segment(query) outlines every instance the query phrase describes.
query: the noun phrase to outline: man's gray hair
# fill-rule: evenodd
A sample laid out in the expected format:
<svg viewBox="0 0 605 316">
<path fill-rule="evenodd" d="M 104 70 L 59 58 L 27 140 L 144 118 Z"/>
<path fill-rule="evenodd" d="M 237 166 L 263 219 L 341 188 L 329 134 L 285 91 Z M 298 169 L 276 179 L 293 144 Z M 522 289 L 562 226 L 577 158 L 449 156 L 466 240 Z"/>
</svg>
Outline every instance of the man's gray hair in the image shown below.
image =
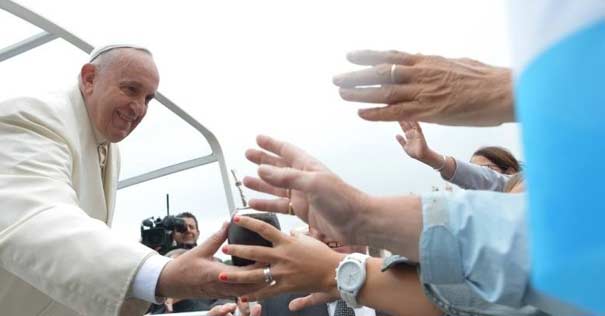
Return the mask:
<svg viewBox="0 0 605 316">
<path fill-rule="evenodd" d="M 89 63 L 91 63 L 101 55 L 102 55 L 106 53 L 115 49 L 124 48 L 130 48 L 143 51 L 150 55 L 152 55 L 151 51 L 148 49 L 144 47 L 136 45 L 128 44 L 109 44 L 111 45 L 107 45 L 96 48 L 91 52 L 89 59 Z"/>
</svg>

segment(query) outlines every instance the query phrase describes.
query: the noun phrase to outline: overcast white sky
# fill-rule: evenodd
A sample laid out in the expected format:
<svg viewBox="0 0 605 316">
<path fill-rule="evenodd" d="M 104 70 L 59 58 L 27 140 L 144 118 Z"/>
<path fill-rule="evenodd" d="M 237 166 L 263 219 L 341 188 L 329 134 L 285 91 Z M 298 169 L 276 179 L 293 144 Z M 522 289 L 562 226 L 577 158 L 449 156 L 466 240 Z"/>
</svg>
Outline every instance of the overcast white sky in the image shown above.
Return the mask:
<svg viewBox="0 0 605 316">
<path fill-rule="evenodd" d="M 161 74 L 160 90 L 213 132 L 221 143 L 229 168 L 235 168 L 241 176 L 256 174 L 255 166 L 245 160 L 244 151 L 254 145 L 255 134 L 264 133 L 291 141 L 319 158 L 348 182 L 370 193 L 380 195 L 430 192 L 432 186 L 443 187 L 443 182 L 433 170 L 406 157 L 393 136 L 399 132 L 397 124 L 366 122 L 357 117 L 356 110 L 360 105 L 342 101 L 331 81 L 333 74 L 358 69 L 344 59 L 347 51 L 358 49 L 393 49 L 454 57 L 470 57 L 488 63 L 504 66 L 510 65 L 506 1 L 163 1 L 19 0 L 25 5 L 94 45 L 126 41 L 146 45 L 153 51 Z M 164 194 L 171 193 L 173 211 L 190 210 L 198 216 L 203 238 L 213 232 L 228 214 L 217 165 L 213 164 L 119 192 L 114 228 L 130 238 L 138 238 L 140 220 L 148 216 L 164 214 Z M 123 165 L 122 178 L 144 171 L 209 153 L 203 139 L 156 103 L 150 108 L 148 117 L 122 146 Z M 86 56 L 62 41 L 57 41 L 0 64 L 0 99 L 14 95 L 38 93 L 71 85 Z M 466 160 L 478 146 L 497 145 L 507 147 L 520 156 L 517 124 L 511 124 L 495 128 L 454 128 L 425 124 L 424 129 L 430 146 L 443 153 Z M 34 28 L 0 10 L 0 46 L 4 47 L 35 33 Z M 286 229 L 299 224 L 291 219 L 283 219 Z M 247 197 L 256 195 L 248 190 Z"/>
</svg>

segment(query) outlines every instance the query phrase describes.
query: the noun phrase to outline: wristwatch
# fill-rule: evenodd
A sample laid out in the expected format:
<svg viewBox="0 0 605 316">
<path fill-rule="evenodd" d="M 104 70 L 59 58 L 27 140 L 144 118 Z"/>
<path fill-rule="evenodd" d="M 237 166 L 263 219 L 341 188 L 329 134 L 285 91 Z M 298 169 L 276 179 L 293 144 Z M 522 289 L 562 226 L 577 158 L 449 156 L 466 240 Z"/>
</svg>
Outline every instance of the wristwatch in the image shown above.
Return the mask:
<svg viewBox="0 0 605 316">
<path fill-rule="evenodd" d="M 339 264 L 336 270 L 336 277 L 337 287 L 340 293 L 341 297 L 350 308 L 358 308 L 362 306 L 357 301 L 357 295 L 365 282 L 366 276 L 366 261 L 368 257 L 367 255 L 359 253 L 353 253 L 346 256 Z"/>
</svg>

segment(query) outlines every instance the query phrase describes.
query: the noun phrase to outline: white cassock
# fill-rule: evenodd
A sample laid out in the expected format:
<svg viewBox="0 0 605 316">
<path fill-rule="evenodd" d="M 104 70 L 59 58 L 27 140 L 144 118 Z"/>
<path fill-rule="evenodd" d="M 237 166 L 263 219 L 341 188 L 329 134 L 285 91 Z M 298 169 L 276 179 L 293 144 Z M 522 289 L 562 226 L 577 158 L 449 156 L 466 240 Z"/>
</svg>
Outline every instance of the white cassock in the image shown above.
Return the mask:
<svg viewBox="0 0 605 316">
<path fill-rule="evenodd" d="M 116 144 L 110 144 L 103 182 L 97 152 L 97 141 L 79 87 L 75 86 L 67 92 L 39 98 L 21 98 L 0 102 L 0 314 L 5 315 L 142 315 L 149 303 L 129 297 L 130 285 L 140 265 L 154 252 L 138 243 L 122 240 L 109 229 L 113 213 L 119 168 L 119 154 Z"/>
</svg>

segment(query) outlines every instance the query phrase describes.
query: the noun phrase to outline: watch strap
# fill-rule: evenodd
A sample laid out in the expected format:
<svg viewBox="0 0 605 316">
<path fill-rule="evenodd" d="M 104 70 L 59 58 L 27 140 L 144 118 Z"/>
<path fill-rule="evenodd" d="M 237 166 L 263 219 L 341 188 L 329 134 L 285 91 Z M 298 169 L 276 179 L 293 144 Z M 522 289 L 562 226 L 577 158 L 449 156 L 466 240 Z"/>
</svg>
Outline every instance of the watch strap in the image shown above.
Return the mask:
<svg viewBox="0 0 605 316">
<path fill-rule="evenodd" d="M 339 265 L 339 269 L 346 261 L 357 261 L 361 266 L 364 272 L 364 281 L 358 288 L 353 291 L 349 291 L 342 289 L 339 285 L 338 287 L 341 297 L 350 308 L 357 308 L 361 307 L 357 300 L 357 296 L 361 288 L 364 285 L 366 277 L 366 263 L 368 256 L 364 254 L 358 253 L 351 253 L 344 258 Z"/>
</svg>

